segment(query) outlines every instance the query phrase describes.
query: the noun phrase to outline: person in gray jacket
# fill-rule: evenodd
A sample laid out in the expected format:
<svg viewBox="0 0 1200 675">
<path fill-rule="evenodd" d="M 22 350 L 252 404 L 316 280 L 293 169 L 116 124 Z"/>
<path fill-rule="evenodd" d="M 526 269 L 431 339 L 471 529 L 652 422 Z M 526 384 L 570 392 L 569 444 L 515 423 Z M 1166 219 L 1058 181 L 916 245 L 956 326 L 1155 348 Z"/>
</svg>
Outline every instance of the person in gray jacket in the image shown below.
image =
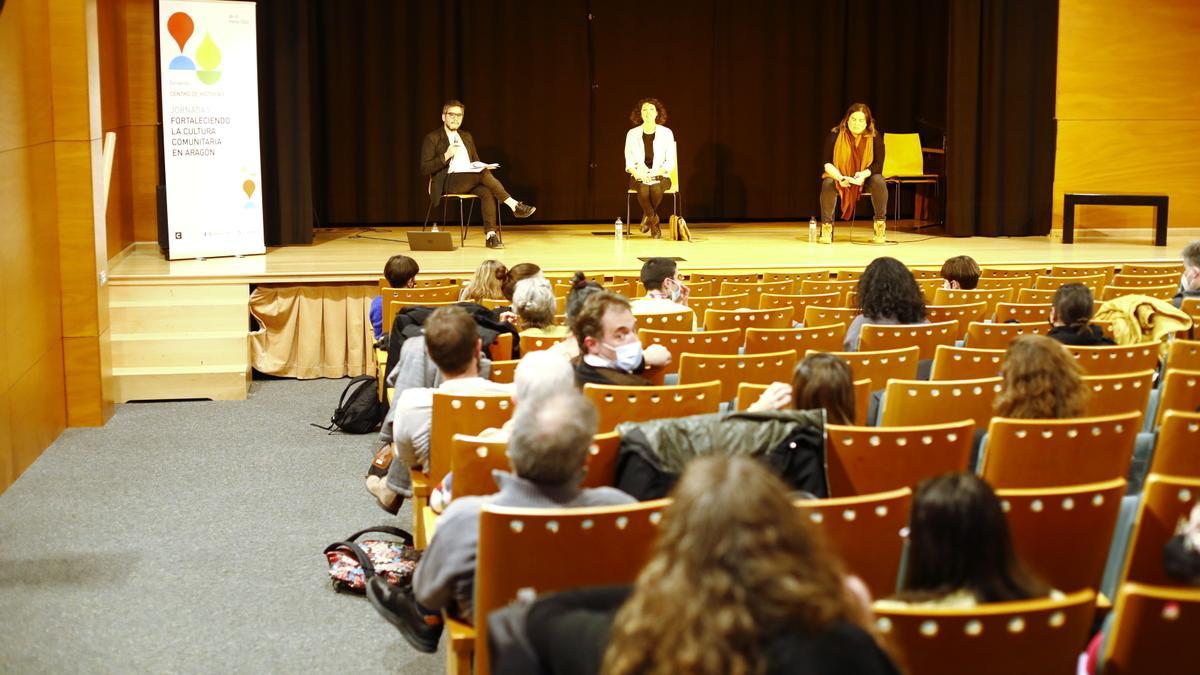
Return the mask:
<svg viewBox="0 0 1200 675">
<path fill-rule="evenodd" d="M 486 503 L 502 506 L 529 508 L 576 508 L 634 503 L 633 497 L 611 487 L 581 489 L 578 484 L 583 476 L 587 454 L 597 427 L 597 414 L 591 403 L 576 391 L 552 395 L 535 405 L 522 405 L 517 409 L 507 451 L 514 473 L 494 472 L 500 492 L 486 497 L 465 496 L 454 500 L 439 519 L 436 533 L 416 568 L 410 588 L 391 585 L 376 575 L 367 585 L 368 599 L 384 618 L 394 625 L 416 650 L 434 654 L 443 628 L 441 611 L 473 622 L 473 597 L 481 506 Z"/>
</svg>

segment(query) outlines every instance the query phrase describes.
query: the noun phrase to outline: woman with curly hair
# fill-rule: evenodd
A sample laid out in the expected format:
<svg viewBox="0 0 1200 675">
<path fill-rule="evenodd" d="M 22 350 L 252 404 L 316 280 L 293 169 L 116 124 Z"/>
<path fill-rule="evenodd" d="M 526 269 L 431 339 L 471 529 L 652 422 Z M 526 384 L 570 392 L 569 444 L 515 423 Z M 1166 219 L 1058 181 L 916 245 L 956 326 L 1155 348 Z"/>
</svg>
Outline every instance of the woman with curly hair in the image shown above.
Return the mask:
<svg viewBox="0 0 1200 675">
<path fill-rule="evenodd" d="M 650 232 L 654 239 L 662 238 L 657 210 L 665 191 L 671 187 L 670 175 L 675 166 L 675 141 L 672 130 L 662 125 L 667 121 L 667 110 L 660 100 L 652 98 L 639 100 L 629 118 L 635 126 L 627 132 L 624 150 L 626 171 L 630 176 L 628 189 L 636 191 L 638 201 L 642 209 L 641 233 Z"/>
<path fill-rule="evenodd" d="M 921 324 L 928 323 L 923 293 L 911 272 L 901 261 L 890 257 L 881 257 L 871 261 L 857 283 L 857 305 L 860 313 L 850 324 L 844 340 L 845 351 L 858 351 L 862 326 L 866 324 L 889 325 Z"/>
<path fill-rule="evenodd" d="M 753 673 L 898 673 L 895 667 L 863 626 L 869 622 L 863 600 L 850 589 L 839 562 L 833 558 L 791 499 L 783 482 L 752 458 L 711 456 L 691 462 L 673 492 L 673 502 L 666 508 L 655 549 L 633 588 L 610 588 L 576 590 L 540 600 L 530 609 L 526 624 L 530 640 L 546 673 L 745 675 Z"/>
<path fill-rule="evenodd" d="M 1060 419 L 1080 417 L 1085 414 L 1090 393 L 1083 380 L 1083 371 L 1075 358 L 1057 341 L 1043 335 L 1020 335 L 1009 345 L 1002 371 L 1003 389 L 992 405 L 996 416 L 1025 419 Z"/>
<path fill-rule="evenodd" d="M 485 299 L 500 299 L 504 298 L 502 287 L 508 275 L 508 269 L 502 262 L 495 260 L 485 260 L 478 267 L 471 280 L 463 289 L 459 297 L 459 301 L 481 303 Z"/>
<path fill-rule="evenodd" d="M 890 607 L 913 604 L 948 607 L 972 607 L 978 604 L 1045 597 L 1052 592 L 1049 586 L 1029 572 L 1014 552 L 1008 527 L 999 499 L 987 483 L 973 474 L 951 473 L 924 480 L 917 486 L 910 515 L 906 572 L 901 591 L 895 599 L 877 602 L 875 607 Z"/>
<path fill-rule="evenodd" d="M 876 129 L 876 122 L 869 107 L 862 103 L 853 103 L 847 110 L 839 124 L 831 129 L 826 139 L 823 154 L 824 160 L 820 197 L 822 225 L 819 241 L 828 244 L 833 242 L 834 207 L 840 199 L 841 205 L 840 214 L 845 221 L 853 219 L 857 202 L 865 187 L 870 193 L 874 215 L 872 243 L 879 244 L 885 243 L 886 215 L 888 195 L 886 184 L 882 175 L 885 153 L 883 134 Z"/>
</svg>

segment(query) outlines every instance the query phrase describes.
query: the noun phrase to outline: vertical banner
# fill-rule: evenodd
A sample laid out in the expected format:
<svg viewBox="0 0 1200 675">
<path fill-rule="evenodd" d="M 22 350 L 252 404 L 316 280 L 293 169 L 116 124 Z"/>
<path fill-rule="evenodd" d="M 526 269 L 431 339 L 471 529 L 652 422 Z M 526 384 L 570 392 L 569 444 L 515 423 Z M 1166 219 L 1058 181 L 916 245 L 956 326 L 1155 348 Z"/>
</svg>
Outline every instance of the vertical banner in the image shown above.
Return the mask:
<svg viewBox="0 0 1200 675">
<path fill-rule="evenodd" d="M 159 0 L 159 31 L 163 141 L 166 195 L 168 259 L 175 259 L 265 253 L 261 187 L 255 3 L 214 0 Z"/>
</svg>

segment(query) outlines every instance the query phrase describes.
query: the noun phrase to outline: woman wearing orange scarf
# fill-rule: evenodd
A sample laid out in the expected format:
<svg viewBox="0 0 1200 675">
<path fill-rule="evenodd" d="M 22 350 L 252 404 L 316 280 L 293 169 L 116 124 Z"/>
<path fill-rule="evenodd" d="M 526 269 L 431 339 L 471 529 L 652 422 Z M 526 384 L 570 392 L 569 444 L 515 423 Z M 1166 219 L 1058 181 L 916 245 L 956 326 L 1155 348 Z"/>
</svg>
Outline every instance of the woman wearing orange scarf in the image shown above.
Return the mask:
<svg viewBox="0 0 1200 675">
<path fill-rule="evenodd" d="M 882 133 L 877 133 L 874 119 L 868 105 L 854 102 L 848 109 L 840 123 L 832 129 L 826 141 L 824 153 L 825 162 L 820 196 L 822 227 L 819 242 L 828 244 L 833 242 L 834 207 L 840 198 L 842 219 L 852 219 L 859 196 L 865 186 L 870 192 L 874 217 L 872 243 L 879 244 L 885 243 L 885 218 L 888 195 L 886 184 L 881 174 L 885 155 Z"/>
</svg>

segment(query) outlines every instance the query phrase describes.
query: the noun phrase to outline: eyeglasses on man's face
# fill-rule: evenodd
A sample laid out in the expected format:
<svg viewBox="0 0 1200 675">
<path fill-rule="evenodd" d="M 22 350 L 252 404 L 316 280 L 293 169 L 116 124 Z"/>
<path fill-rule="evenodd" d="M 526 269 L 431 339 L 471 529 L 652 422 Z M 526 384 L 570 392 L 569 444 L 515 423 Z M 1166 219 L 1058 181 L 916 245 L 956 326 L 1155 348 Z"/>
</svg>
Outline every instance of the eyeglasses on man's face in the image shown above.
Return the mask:
<svg viewBox="0 0 1200 675">
<path fill-rule="evenodd" d="M 446 117 L 453 118 L 462 118 L 465 114 L 462 112 L 447 112 L 443 113 Z"/>
</svg>

